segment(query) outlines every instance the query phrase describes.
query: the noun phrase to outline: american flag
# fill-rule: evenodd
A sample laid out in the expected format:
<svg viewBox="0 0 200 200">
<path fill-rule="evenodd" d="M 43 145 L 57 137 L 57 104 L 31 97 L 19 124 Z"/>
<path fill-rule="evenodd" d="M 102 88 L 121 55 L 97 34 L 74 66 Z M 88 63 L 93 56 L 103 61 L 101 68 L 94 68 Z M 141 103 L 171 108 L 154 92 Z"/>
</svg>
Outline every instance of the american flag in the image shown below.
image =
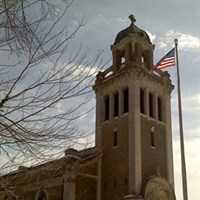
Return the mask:
<svg viewBox="0 0 200 200">
<path fill-rule="evenodd" d="M 173 66 L 175 66 L 175 48 L 174 48 L 166 54 L 156 65 L 155 71 L 156 70 L 161 69 Z"/>
</svg>

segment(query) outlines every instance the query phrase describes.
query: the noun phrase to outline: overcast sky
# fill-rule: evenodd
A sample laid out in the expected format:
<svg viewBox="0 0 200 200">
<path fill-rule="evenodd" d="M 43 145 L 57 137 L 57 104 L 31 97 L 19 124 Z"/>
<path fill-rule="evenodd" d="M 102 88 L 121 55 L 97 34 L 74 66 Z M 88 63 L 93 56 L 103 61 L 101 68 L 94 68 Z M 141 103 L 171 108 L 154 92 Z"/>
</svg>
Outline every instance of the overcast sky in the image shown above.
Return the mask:
<svg viewBox="0 0 200 200">
<path fill-rule="evenodd" d="M 180 67 L 184 126 L 185 144 L 187 171 L 189 199 L 200 200 L 200 169 L 200 158 L 199 154 L 200 142 L 200 77 L 200 26 L 200 1 L 177 1 L 161 1 L 141 0 L 137 1 L 133 0 L 129 1 L 125 0 L 106 1 L 100 0 L 75 0 L 70 9 L 69 24 L 72 28 L 84 17 L 87 23 L 78 33 L 74 42 L 74 48 L 80 44 L 88 51 L 88 56 L 92 58 L 100 50 L 104 50 L 103 59 L 106 60 L 111 57 L 110 45 L 113 43 L 118 32 L 130 25 L 129 15 L 133 14 L 137 20 L 135 24 L 142 29 L 148 32 L 152 42 L 157 46 L 154 52 L 154 64 L 173 47 L 175 38 L 179 39 L 179 59 Z M 182 195 L 181 189 L 180 154 L 179 137 L 178 126 L 176 88 L 172 95 L 172 123 L 173 135 L 174 157 L 175 185 L 177 200 L 182 200 Z M 86 116 L 81 120 L 88 126 L 84 128 L 94 129 L 95 121 L 93 112 L 90 116 Z M 171 75 L 174 85 L 176 85 L 176 71 L 174 66 L 168 70 Z M 95 99 L 90 103 L 94 106 Z"/>
</svg>

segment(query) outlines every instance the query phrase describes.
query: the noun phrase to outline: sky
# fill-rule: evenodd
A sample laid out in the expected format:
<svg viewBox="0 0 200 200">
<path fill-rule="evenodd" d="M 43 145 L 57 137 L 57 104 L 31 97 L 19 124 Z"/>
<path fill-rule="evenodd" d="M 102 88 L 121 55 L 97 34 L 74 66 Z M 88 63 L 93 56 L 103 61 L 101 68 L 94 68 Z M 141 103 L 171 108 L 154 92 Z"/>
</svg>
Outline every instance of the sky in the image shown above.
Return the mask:
<svg viewBox="0 0 200 200">
<path fill-rule="evenodd" d="M 138 0 L 122 0 L 75 0 L 70 9 L 68 18 L 70 27 L 76 26 L 79 21 L 84 18 L 85 24 L 77 34 L 74 41 L 73 48 L 77 47 L 81 44 L 82 48 L 87 50 L 88 57 L 91 58 L 95 56 L 97 52 L 103 50 L 102 60 L 106 61 L 111 58 L 110 44 L 112 45 L 118 32 L 129 26 L 130 22 L 128 17 L 131 13 L 135 16 L 136 20 L 135 24 L 148 33 L 151 39 L 152 43 L 156 45 L 154 52 L 154 64 L 170 50 L 174 47 L 174 39 L 177 38 L 179 42 L 178 47 L 181 83 L 183 118 L 185 145 L 185 152 L 187 172 L 188 188 L 188 193 L 189 199 L 200 200 L 200 194 L 199 190 L 200 186 L 200 158 L 199 154 L 200 140 L 200 125 L 199 121 L 200 117 L 200 80 L 199 76 L 200 72 L 200 27 L 200 1 L 184 1 L 178 0 L 174 1 L 170 0 L 166 1 L 156 0 Z M 172 125 L 173 143 L 174 161 L 175 191 L 177 200 L 182 200 L 181 166 L 180 155 L 180 145 L 177 108 L 176 73 L 175 66 L 166 70 L 170 73 L 175 88 L 172 94 L 171 104 L 172 106 Z M 94 129 L 95 123 L 95 116 L 93 112 L 82 118 L 80 124 L 84 124 L 81 128 L 90 129 Z M 90 107 L 95 105 L 95 99 L 92 99 Z"/>
</svg>

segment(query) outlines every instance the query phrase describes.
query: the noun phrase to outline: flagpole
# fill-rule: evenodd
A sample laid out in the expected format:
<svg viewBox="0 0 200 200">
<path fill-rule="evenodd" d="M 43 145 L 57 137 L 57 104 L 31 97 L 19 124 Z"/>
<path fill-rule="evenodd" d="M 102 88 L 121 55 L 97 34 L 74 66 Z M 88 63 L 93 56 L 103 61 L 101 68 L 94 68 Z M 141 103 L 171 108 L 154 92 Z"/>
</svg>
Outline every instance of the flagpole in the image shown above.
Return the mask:
<svg viewBox="0 0 200 200">
<path fill-rule="evenodd" d="M 178 40 L 176 39 L 174 40 L 175 46 L 176 59 L 177 75 L 177 84 L 178 102 L 178 106 L 179 120 L 180 138 L 180 142 L 181 156 L 181 160 L 182 174 L 183 198 L 184 200 L 188 200 L 187 183 L 186 167 L 185 160 L 184 140 L 183 129 L 182 111 L 181 98 L 180 78 L 179 69 L 178 52 Z"/>
</svg>

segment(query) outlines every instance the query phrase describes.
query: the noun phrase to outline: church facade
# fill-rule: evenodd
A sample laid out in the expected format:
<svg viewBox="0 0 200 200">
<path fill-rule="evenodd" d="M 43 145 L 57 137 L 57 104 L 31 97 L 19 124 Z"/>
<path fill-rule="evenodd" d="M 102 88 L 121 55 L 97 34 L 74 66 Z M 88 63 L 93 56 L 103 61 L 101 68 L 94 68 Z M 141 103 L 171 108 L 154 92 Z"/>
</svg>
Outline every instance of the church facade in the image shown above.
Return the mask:
<svg viewBox="0 0 200 200">
<path fill-rule="evenodd" d="M 147 33 L 136 26 L 134 17 L 130 15 L 131 25 L 118 33 L 114 43 L 111 47 L 113 64 L 104 71 L 98 73 L 93 88 L 96 95 L 96 124 L 95 147 L 79 151 L 72 149 L 67 149 L 63 158 L 35 167 L 25 168 L 21 168 L 17 171 L 6 175 L 2 178 L 5 182 L 4 187 L 0 186 L 0 200 L 12 199 L 35 200 L 119 200 L 127 199 L 134 200 L 175 200 L 175 196 L 173 187 L 174 183 L 172 148 L 171 115 L 170 100 L 173 87 L 168 73 L 159 70 L 153 71 L 153 53 L 155 46 L 151 42 Z"/>
</svg>

